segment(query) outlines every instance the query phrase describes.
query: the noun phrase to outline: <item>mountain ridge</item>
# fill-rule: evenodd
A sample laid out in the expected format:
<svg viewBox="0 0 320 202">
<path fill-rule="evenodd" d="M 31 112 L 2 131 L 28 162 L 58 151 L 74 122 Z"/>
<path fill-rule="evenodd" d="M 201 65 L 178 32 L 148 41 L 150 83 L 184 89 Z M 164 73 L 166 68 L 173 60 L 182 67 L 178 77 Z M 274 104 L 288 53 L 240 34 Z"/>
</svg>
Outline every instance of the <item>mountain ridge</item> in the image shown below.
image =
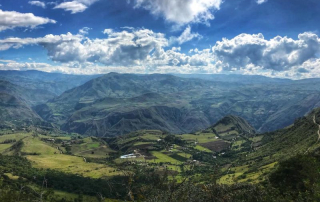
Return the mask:
<svg viewBox="0 0 320 202">
<path fill-rule="evenodd" d="M 298 92 L 294 88 L 297 84 L 293 81 L 276 82 L 268 85 L 259 83 L 255 84 L 243 84 L 228 82 L 222 82 L 188 78 L 181 78 L 171 75 L 156 74 L 150 75 L 143 75 L 111 73 L 86 82 L 82 85 L 69 90 L 59 96 L 52 99 L 45 104 L 36 106 L 35 110 L 44 120 L 60 125 L 64 130 L 89 135 L 89 131 L 98 136 L 111 135 L 117 135 L 140 129 L 160 129 L 175 133 L 193 132 L 209 126 L 228 114 L 232 114 L 242 117 L 247 120 L 260 132 L 270 131 L 290 125 L 294 119 L 307 113 L 315 107 L 319 106 L 320 91 L 314 87 L 314 83 L 305 83 Z M 177 122 L 173 114 L 180 114 L 182 118 Z M 113 122 L 111 119 L 119 120 Z M 117 129 L 122 131 L 117 133 Z M 159 96 L 154 98 L 151 96 Z"/>
</svg>

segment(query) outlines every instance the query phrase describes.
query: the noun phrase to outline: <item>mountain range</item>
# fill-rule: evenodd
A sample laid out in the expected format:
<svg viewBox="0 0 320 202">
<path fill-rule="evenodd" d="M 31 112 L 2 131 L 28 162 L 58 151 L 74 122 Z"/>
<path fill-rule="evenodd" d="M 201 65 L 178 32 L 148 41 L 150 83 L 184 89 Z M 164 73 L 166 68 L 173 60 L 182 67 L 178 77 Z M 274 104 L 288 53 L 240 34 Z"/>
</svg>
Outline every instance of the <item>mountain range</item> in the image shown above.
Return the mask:
<svg viewBox="0 0 320 202">
<path fill-rule="evenodd" d="M 29 72 L 6 71 L 0 73 L 0 78 L 5 79 L 0 82 L 0 91 L 21 100 L 28 108 L 32 117 L 36 117 L 45 122 L 52 123 L 61 129 L 70 133 L 75 132 L 89 136 L 105 137 L 126 134 L 136 130 L 153 129 L 165 131 L 176 134 L 188 133 L 198 131 L 208 127 L 228 115 L 233 115 L 241 117 L 248 121 L 258 133 L 273 131 L 290 125 L 297 118 L 305 115 L 315 108 L 320 106 L 320 91 L 317 87 L 320 83 L 320 79 L 300 80 L 296 81 L 285 79 L 276 79 L 258 76 L 228 75 L 167 75 L 163 74 L 143 75 L 110 73 L 105 75 L 81 76 L 54 73 L 52 78 L 49 73 L 33 71 Z"/>
</svg>

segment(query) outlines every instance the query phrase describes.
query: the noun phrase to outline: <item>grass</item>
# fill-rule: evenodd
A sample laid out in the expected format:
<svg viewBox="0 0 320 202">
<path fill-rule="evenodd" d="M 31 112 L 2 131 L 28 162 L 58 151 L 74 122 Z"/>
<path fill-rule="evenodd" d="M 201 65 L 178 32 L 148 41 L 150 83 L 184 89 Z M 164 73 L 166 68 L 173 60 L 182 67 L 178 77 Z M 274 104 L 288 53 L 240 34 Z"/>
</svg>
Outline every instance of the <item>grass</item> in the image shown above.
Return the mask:
<svg viewBox="0 0 320 202">
<path fill-rule="evenodd" d="M 16 134 L 12 134 L 4 135 L 0 136 L 0 142 L 2 142 L 9 139 L 15 139 L 17 141 L 23 138 L 32 135 L 29 133 L 14 133 Z"/>
<path fill-rule="evenodd" d="M 262 140 L 263 136 L 264 135 L 259 135 L 261 136 L 256 136 L 252 138 L 249 139 L 254 142 L 258 142 Z"/>
<path fill-rule="evenodd" d="M 161 135 L 148 134 L 144 134 L 142 137 L 142 139 L 149 141 L 158 141 L 156 140 L 160 139 Z"/>
<path fill-rule="evenodd" d="M 246 141 L 246 140 L 242 138 L 239 138 L 237 141 L 233 142 L 232 147 L 233 150 L 237 151 L 243 148 L 242 147 L 241 145 L 247 142 Z"/>
<path fill-rule="evenodd" d="M 192 157 L 192 155 L 187 153 L 179 152 L 181 153 L 176 153 L 179 155 L 183 157 L 188 158 Z"/>
<path fill-rule="evenodd" d="M 125 162 L 139 162 L 139 161 L 143 162 L 146 160 L 142 157 L 137 157 L 139 158 L 132 158 L 124 159 L 118 158 L 113 161 L 118 164 Z M 149 161 L 151 161 L 150 159 Z"/>
<path fill-rule="evenodd" d="M 225 184 L 232 184 L 236 182 L 238 183 L 245 182 L 257 183 L 265 179 L 265 174 L 270 173 L 271 170 L 274 169 L 277 164 L 277 162 L 275 162 L 262 166 L 255 171 L 253 172 L 249 172 L 248 174 L 248 166 L 241 166 L 232 168 L 229 170 L 235 172 L 232 174 L 228 174 L 221 177 L 218 181 L 218 183 Z M 246 173 L 246 175 L 243 174 Z"/>
<path fill-rule="evenodd" d="M 11 147 L 13 143 L 9 143 L 11 144 L 0 144 L 0 153 L 4 152 L 5 150 Z"/>
<path fill-rule="evenodd" d="M 3 142 L 7 140 L 13 140 L 13 139 L 17 141 L 21 140 L 22 139 L 31 135 L 30 133 L 14 133 L 16 134 L 12 134 L 4 135 L 0 136 L 0 142 Z M 0 153 L 3 153 L 4 152 L 14 144 L 15 143 L 9 143 L 7 144 L 0 144 Z"/>
<path fill-rule="evenodd" d="M 105 158 L 109 156 L 109 154 L 115 152 L 106 146 L 102 146 L 100 147 L 88 150 L 81 150 L 83 151 L 79 150 L 78 152 L 74 153 L 74 155 L 87 157 L 94 158 Z"/>
<path fill-rule="evenodd" d="M 200 151 L 209 152 L 213 152 L 211 150 L 200 145 L 196 145 L 195 148 L 196 149 Z"/>
<path fill-rule="evenodd" d="M 155 143 L 153 142 L 136 142 L 132 145 L 134 146 L 147 145 Z"/>
<path fill-rule="evenodd" d="M 54 194 L 55 198 L 59 199 L 74 200 L 78 199 L 79 195 L 77 194 L 70 193 L 57 190 L 54 190 Z M 93 196 L 83 195 L 83 201 L 98 201 L 96 197 Z M 119 200 L 113 199 L 106 199 L 101 202 L 120 202 Z"/>
<path fill-rule="evenodd" d="M 228 130 L 234 126 L 233 124 L 223 125 L 225 124 L 219 124 L 215 126 L 215 130 L 219 133 L 224 132 L 224 131 Z"/>
<path fill-rule="evenodd" d="M 212 133 L 200 133 L 196 134 L 184 134 L 177 137 L 181 137 L 182 139 L 190 142 L 190 141 L 194 142 L 203 143 L 211 142 L 216 140 L 216 135 Z"/>
<path fill-rule="evenodd" d="M 56 145 L 51 145 L 51 143 L 47 143 L 40 140 L 40 138 L 49 138 L 49 136 L 34 137 L 29 134 L 17 134 L 8 136 L 10 137 L 2 136 L 3 140 L 16 138 L 18 140 L 23 138 L 23 145 L 21 149 L 21 152 L 26 154 L 26 157 L 31 161 L 33 166 L 38 168 L 53 169 L 59 170 L 65 172 L 81 175 L 85 177 L 98 178 L 108 177 L 109 176 L 120 175 L 121 173 L 117 172 L 113 172 L 117 169 L 103 164 L 91 163 L 86 163 L 82 157 L 73 156 L 69 155 L 61 154 L 57 148 L 56 150 Z M 85 143 L 84 143 L 79 147 L 75 146 L 80 156 L 81 152 L 81 156 L 97 158 L 105 158 L 112 150 L 104 145 L 100 146 L 100 142 L 95 141 L 95 139 L 89 138 L 84 138 Z M 13 144 L 0 144 L 0 152 L 10 147 Z"/>
<path fill-rule="evenodd" d="M 71 137 L 69 136 L 54 136 L 54 135 L 51 137 L 52 136 L 39 135 L 40 138 L 52 138 L 57 139 L 64 140 L 71 140 Z"/>
<path fill-rule="evenodd" d="M 15 176 L 11 173 L 4 173 L 4 176 L 5 174 L 8 178 L 9 176 L 9 179 L 14 180 L 18 180 L 19 178 L 19 176 Z"/>
<path fill-rule="evenodd" d="M 221 177 L 217 182 L 217 183 L 222 184 L 234 184 L 236 181 L 237 177 L 238 177 L 244 173 L 235 173 L 233 174 L 228 174 Z"/>
<path fill-rule="evenodd" d="M 236 167 L 230 168 L 230 171 L 234 172 L 232 174 L 228 174 L 221 177 L 217 182 L 220 184 L 232 184 L 236 182 L 237 180 L 238 182 L 238 177 L 242 175 L 247 171 L 248 171 L 248 166 L 238 166 L 240 167 Z"/>
<path fill-rule="evenodd" d="M 181 162 L 167 155 L 157 151 L 153 151 L 150 153 L 158 159 L 151 160 L 149 161 L 153 161 L 158 163 L 162 162 L 163 163 L 168 163 L 168 162 L 172 164 L 180 164 Z"/>
<path fill-rule="evenodd" d="M 103 144 L 94 138 L 88 137 L 88 138 L 81 139 L 85 142 L 81 144 L 73 144 L 71 147 L 71 153 L 75 154 L 74 155 L 87 157 L 96 158 L 104 158 L 108 156 L 109 156 L 109 154 L 115 152 L 107 146 Z"/>
<path fill-rule="evenodd" d="M 101 145 L 98 143 L 91 143 L 86 146 L 91 149 L 97 148 Z"/>
<path fill-rule="evenodd" d="M 59 153 L 59 150 L 55 148 L 50 146 L 46 143 L 37 138 L 35 138 L 30 136 L 26 138 L 23 141 L 24 144 L 21 150 L 21 152 L 30 153 L 35 153 L 45 155 L 54 155 L 55 151 L 57 153 Z"/>
<path fill-rule="evenodd" d="M 27 156 L 27 158 L 31 161 L 32 161 L 33 166 L 37 168 L 54 169 L 69 173 L 77 174 L 81 175 L 85 177 L 98 178 L 108 177 L 109 176 L 119 175 L 122 173 L 116 172 L 112 172 L 116 169 L 109 166 L 101 164 L 93 163 L 88 163 L 84 162 L 83 158 L 79 157 L 61 154 L 56 154 L 58 155 L 31 155 Z"/>
</svg>

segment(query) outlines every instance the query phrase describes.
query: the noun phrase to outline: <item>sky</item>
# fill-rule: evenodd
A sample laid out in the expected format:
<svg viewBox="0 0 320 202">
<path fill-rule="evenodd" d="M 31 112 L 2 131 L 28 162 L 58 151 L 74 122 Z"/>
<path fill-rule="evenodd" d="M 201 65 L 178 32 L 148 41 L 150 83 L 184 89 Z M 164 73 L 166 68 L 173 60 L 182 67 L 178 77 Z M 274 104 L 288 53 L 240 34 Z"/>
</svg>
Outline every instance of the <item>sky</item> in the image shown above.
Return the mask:
<svg viewBox="0 0 320 202">
<path fill-rule="evenodd" d="M 230 74 L 262 75 L 272 77 L 299 79 L 320 77 L 320 40 L 319 36 L 320 16 L 320 0 L 314 0 L 133 0 L 51 0 L 47 1 L 11 0 L 0 0 L 0 70 L 37 70 L 49 72 L 58 72 L 70 74 L 99 74 L 111 72 L 148 74 L 152 73 L 213 74 L 223 73 Z"/>
</svg>

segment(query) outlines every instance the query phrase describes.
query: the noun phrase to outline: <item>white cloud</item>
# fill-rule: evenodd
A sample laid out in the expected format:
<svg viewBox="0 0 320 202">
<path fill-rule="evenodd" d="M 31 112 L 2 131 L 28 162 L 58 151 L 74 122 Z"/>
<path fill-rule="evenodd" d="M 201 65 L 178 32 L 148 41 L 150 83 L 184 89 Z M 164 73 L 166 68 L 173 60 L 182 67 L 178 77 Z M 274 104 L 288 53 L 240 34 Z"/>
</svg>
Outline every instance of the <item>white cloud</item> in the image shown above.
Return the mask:
<svg viewBox="0 0 320 202">
<path fill-rule="evenodd" d="M 234 69 L 240 69 L 245 67 L 250 64 L 261 67 L 268 70 L 285 71 L 301 65 L 305 62 L 313 58 L 317 58 L 317 54 L 319 54 L 320 48 L 320 39 L 316 34 L 307 32 L 299 35 L 297 40 L 286 37 L 282 37 L 278 36 L 267 41 L 262 34 L 242 34 L 230 40 L 224 39 L 216 44 L 212 49 L 216 61 L 221 61 L 224 68 L 229 70 Z"/>
<path fill-rule="evenodd" d="M 109 34 L 113 33 L 113 30 L 111 29 L 106 29 L 102 32 L 105 34 Z"/>
<path fill-rule="evenodd" d="M 45 37 L 37 38 L 23 38 L 11 37 L 4 39 L 0 40 L 0 50 L 6 50 L 11 48 L 15 48 L 15 49 L 23 47 L 25 45 L 30 45 L 53 44 L 57 44 L 67 42 L 72 42 L 81 41 L 82 39 L 82 35 L 73 35 L 70 33 L 66 33 L 68 34 L 56 35 L 46 35 Z"/>
<path fill-rule="evenodd" d="M 51 23 L 56 23 L 56 21 L 48 18 L 38 17 L 31 13 L 21 13 L 14 11 L 4 11 L 0 9 L 0 31 L 16 28 L 17 27 L 34 28 L 40 25 Z"/>
<path fill-rule="evenodd" d="M 38 1 L 29 1 L 28 3 L 32 5 L 37 6 L 44 8 L 46 7 L 46 4 L 44 2 Z"/>
<path fill-rule="evenodd" d="M 105 38 L 89 39 L 86 35 L 89 29 L 88 27 L 80 30 L 78 34 L 74 34 L 48 35 L 44 37 L 36 38 L 7 38 L 0 41 L 0 50 L 5 50 L 11 48 L 20 48 L 27 45 L 38 45 L 46 49 L 48 56 L 59 66 L 51 66 L 43 67 L 48 71 L 62 71 L 72 73 L 80 73 L 89 74 L 90 72 L 103 73 L 111 71 L 134 73 L 207 73 L 230 72 L 245 74 L 253 74 L 274 77 L 303 78 L 320 77 L 320 39 L 316 34 L 308 32 L 300 34 L 297 39 L 277 36 L 271 39 L 265 39 L 262 34 L 241 34 L 231 39 L 224 39 L 218 42 L 210 49 L 205 49 L 201 50 L 195 49 L 190 50 L 188 54 L 182 52 L 181 47 L 170 47 L 170 40 L 161 33 L 156 33 L 147 29 L 136 29 L 117 31 L 110 29 L 104 30 Z M 9 62 L 5 64 L 1 64 L 3 68 L 39 68 L 44 65 L 39 65 L 35 66 L 31 64 Z M 191 34 L 191 31 L 183 31 Z"/>
<path fill-rule="evenodd" d="M 180 25 L 191 23 L 204 23 L 209 25 L 209 21 L 214 19 L 213 10 L 219 10 L 221 5 L 223 1 L 221 0 L 151 0 L 135 0 L 135 8 L 143 8 L 149 11 L 156 16 L 162 16 L 166 21 Z"/>
<path fill-rule="evenodd" d="M 14 63 L 16 61 L 10 60 L 4 60 L 0 59 L 0 63 Z"/>
<path fill-rule="evenodd" d="M 267 2 L 269 0 L 256 0 L 257 4 L 262 4 Z"/>
<path fill-rule="evenodd" d="M 88 5 L 89 6 L 98 1 L 100 0 L 76 0 L 77 2 L 82 3 L 85 5 Z"/>
<path fill-rule="evenodd" d="M 87 33 L 81 29 L 78 34 L 74 35 L 70 33 L 59 35 L 49 35 L 39 38 L 7 38 L 0 41 L 0 50 L 5 50 L 11 48 L 20 48 L 26 45 L 38 45 L 44 47 L 47 51 L 50 58 L 54 61 L 64 63 L 95 63 L 107 66 L 114 66 L 135 67 L 140 66 L 154 70 L 161 67 L 170 66 L 194 68 L 198 66 L 206 66 L 212 62 L 211 54 L 209 49 L 201 51 L 194 51 L 194 54 L 190 56 L 180 52 L 180 48 L 165 49 L 169 44 L 169 40 L 161 33 L 155 33 L 151 30 L 145 29 L 126 31 L 121 31 L 117 32 L 111 29 L 107 29 L 103 32 L 106 33 L 106 38 L 98 39 L 89 39 L 83 35 Z"/>
<path fill-rule="evenodd" d="M 83 27 L 83 28 L 79 30 L 79 34 L 83 35 L 87 35 L 89 31 L 90 29 L 91 31 L 91 28 L 85 27 Z"/>
<path fill-rule="evenodd" d="M 83 4 L 76 1 L 71 1 L 73 2 L 64 2 L 54 7 L 54 9 L 63 9 L 67 11 L 71 11 L 72 15 L 73 14 L 77 13 L 82 12 L 87 9 L 87 6 Z"/>
<path fill-rule="evenodd" d="M 54 9 L 63 9 L 67 11 L 71 11 L 72 15 L 73 14 L 85 11 L 86 9 L 94 3 L 100 0 L 73 0 L 75 1 L 64 2 L 59 4 L 54 7 Z"/>
<path fill-rule="evenodd" d="M 201 37 L 203 36 L 198 33 L 193 33 L 191 32 L 191 28 L 192 27 L 188 26 L 187 27 L 179 37 L 171 37 L 170 39 L 171 43 L 175 43 L 176 42 L 180 44 L 182 44 L 186 42 L 190 41 L 196 38 L 199 39 L 203 38 Z"/>
<path fill-rule="evenodd" d="M 0 40 L 0 50 L 5 50 L 11 48 L 19 48 L 25 45 L 32 45 L 36 44 L 44 47 L 48 52 L 49 57 L 54 61 L 63 62 L 70 62 L 75 61 L 79 62 L 90 61 L 99 62 L 103 64 L 114 65 L 124 64 L 129 65 L 139 64 L 152 55 L 160 54 L 158 52 L 162 50 L 162 47 L 167 46 L 168 42 L 162 33 L 155 33 L 150 30 L 144 29 L 131 32 L 124 31 L 116 32 L 109 30 L 107 38 L 101 39 L 94 39 L 92 40 L 83 36 L 83 32 L 81 29 L 79 34 L 73 35 L 70 33 L 59 35 L 49 35 L 39 38 L 9 38 Z"/>
</svg>

